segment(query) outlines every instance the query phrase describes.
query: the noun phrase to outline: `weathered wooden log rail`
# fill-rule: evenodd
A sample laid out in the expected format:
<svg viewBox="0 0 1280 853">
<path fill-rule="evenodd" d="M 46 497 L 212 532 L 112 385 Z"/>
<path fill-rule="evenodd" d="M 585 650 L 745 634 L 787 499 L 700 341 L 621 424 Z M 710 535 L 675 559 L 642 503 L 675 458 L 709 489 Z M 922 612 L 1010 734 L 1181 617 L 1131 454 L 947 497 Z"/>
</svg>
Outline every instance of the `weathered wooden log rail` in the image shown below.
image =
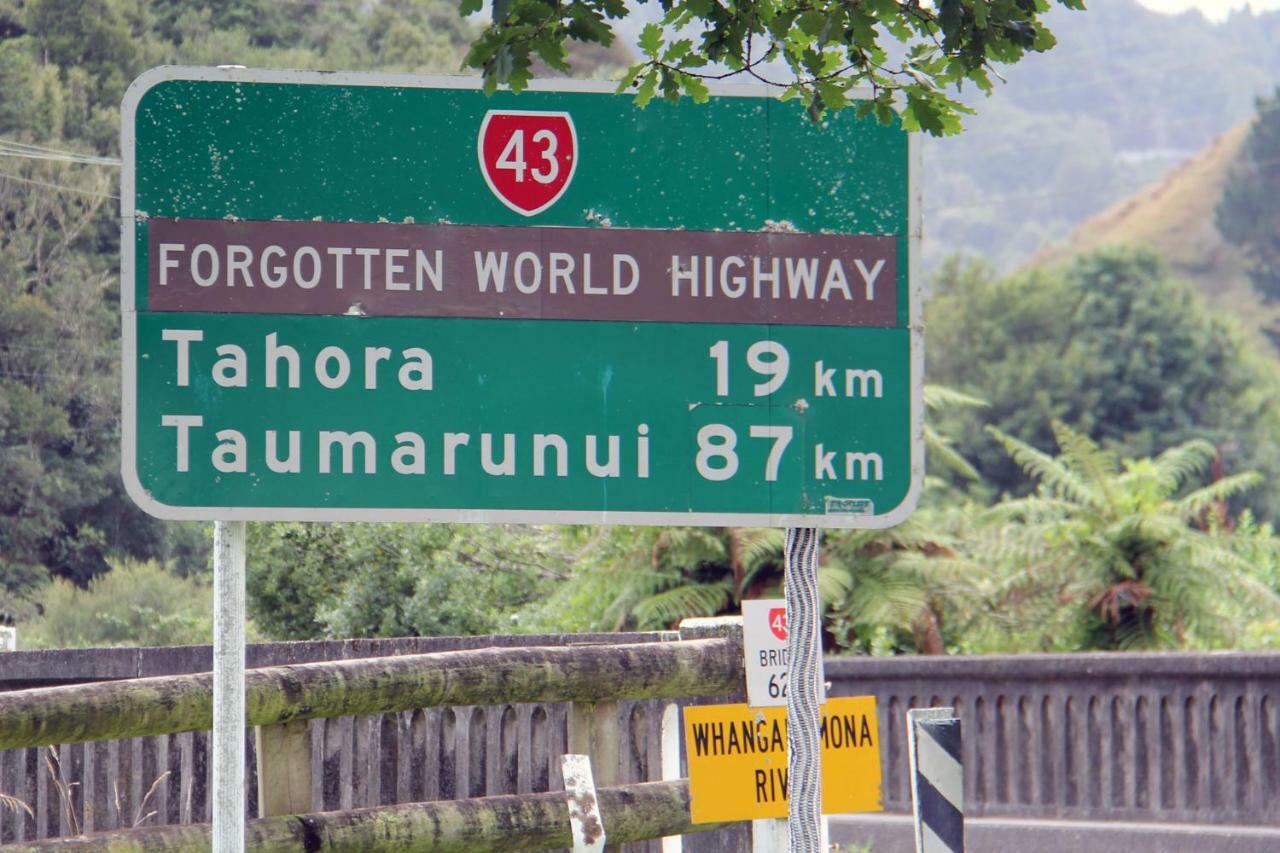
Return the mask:
<svg viewBox="0 0 1280 853">
<path fill-rule="evenodd" d="M 412 804 L 253 820 L 247 826 L 246 849 L 260 853 L 293 853 L 319 851 L 330 853 L 505 853 L 546 850 L 572 846 L 564 791 L 538 794 Z M 690 824 L 688 782 L 682 781 L 645 783 L 598 789 L 602 817 L 611 843 L 621 843 L 719 829 L 721 824 Z M 211 832 L 208 824 L 159 826 L 78 838 L 53 839 L 5 847 L 12 851 L 102 851 L 106 853 L 171 853 L 209 849 Z"/>
<path fill-rule="evenodd" d="M 247 725 L 268 726 L 306 719 L 385 713 L 420 708 L 487 703 L 556 702 L 594 703 L 627 699 L 657 699 L 725 695 L 740 688 L 742 667 L 740 645 L 724 638 L 666 643 L 472 650 L 252 669 L 246 675 Z M 6 749 L 207 730 L 212 720 L 211 675 L 203 673 L 32 689 L 0 695 L 0 749 Z"/>
<path fill-rule="evenodd" d="M 599 797 L 611 852 L 620 844 L 719 828 L 691 824 L 686 780 L 614 786 L 618 759 L 617 701 L 724 696 L 742 689 L 741 639 L 718 628 L 671 642 L 477 649 L 264 667 L 246 673 L 246 725 L 257 727 L 260 820 L 249 822 L 246 848 L 253 851 L 526 851 L 562 848 L 572 844 L 564 791 L 406 804 L 320 813 L 310 797 L 311 766 L 305 721 L 453 706 L 513 703 L 573 703 L 568 718 L 569 749 L 599 760 Z M 29 689 L 0 694 L 0 750 L 183 733 L 209 729 L 212 716 L 212 686 L 209 672 Z M 5 850 L 208 851 L 212 835 L 207 824 L 138 827 L 76 837 L 34 841 Z"/>
</svg>

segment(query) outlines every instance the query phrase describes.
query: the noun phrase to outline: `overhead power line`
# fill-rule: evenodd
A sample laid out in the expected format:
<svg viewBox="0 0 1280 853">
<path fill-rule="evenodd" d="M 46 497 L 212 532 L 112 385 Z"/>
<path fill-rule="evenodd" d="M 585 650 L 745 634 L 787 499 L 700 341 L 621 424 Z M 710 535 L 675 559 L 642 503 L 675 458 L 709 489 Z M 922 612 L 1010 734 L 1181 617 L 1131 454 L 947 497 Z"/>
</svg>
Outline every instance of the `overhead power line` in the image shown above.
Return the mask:
<svg viewBox="0 0 1280 853">
<path fill-rule="evenodd" d="M 119 159 L 84 154 L 0 138 L 0 156 L 16 157 L 39 160 L 45 160 L 114 167 L 122 165 Z"/>
<path fill-rule="evenodd" d="M 56 190 L 68 191 L 93 196 L 119 200 L 118 195 L 43 181 L 23 177 L 8 173 L 0 172 L 0 179 L 11 180 L 18 182 Z"/>
</svg>

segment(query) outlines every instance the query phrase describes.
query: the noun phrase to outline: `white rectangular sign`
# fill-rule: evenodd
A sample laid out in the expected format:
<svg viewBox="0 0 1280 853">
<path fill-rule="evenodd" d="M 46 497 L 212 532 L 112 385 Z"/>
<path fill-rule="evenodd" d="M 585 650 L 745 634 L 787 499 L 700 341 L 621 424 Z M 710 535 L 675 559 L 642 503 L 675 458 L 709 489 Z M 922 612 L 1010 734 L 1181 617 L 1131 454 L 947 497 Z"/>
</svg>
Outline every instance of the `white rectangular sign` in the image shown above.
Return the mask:
<svg viewBox="0 0 1280 853">
<path fill-rule="evenodd" d="M 747 704 L 752 707 L 783 706 L 787 705 L 787 681 L 788 663 L 786 607 L 784 599 L 743 600 L 742 607 Z M 819 672 L 819 681 L 825 680 Z"/>
</svg>

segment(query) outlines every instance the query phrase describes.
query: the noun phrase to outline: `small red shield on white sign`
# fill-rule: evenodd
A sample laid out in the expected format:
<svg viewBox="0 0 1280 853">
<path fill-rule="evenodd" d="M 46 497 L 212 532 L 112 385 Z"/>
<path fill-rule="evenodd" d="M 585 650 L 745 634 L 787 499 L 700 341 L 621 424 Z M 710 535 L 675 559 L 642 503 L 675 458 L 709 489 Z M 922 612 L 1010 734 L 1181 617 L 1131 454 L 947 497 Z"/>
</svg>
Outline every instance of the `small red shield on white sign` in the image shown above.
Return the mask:
<svg viewBox="0 0 1280 853">
<path fill-rule="evenodd" d="M 525 216 L 533 216 L 549 208 L 565 193 L 572 179 L 578 159 L 576 132 L 571 116 L 565 112 L 544 112 L 491 110 L 486 113 L 480 128 L 477 147 L 480 166 L 487 185 L 501 202 L 514 211 Z"/>
<path fill-rule="evenodd" d="M 788 636 L 787 629 L 787 619 L 785 607 L 783 608 L 770 608 L 768 616 L 768 621 L 769 627 L 773 634 L 780 640 L 786 641 Z"/>
</svg>

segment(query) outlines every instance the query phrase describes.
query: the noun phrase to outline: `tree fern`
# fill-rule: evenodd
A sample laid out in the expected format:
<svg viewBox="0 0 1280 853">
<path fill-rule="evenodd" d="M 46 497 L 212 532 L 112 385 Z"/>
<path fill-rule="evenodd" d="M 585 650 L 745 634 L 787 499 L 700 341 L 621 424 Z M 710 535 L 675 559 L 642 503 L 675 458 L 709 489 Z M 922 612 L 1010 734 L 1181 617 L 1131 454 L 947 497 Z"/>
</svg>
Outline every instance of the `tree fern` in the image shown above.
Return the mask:
<svg viewBox="0 0 1280 853">
<path fill-rule="evenodd" d="M 1053 422 L 1052 427 L 1055 438 L 1062 451 L 1061 459 L 1065 462 L 1065 467 L 1073 471 L 1089 488 L 1090 494 L 1100 495 L 1106 506 L 1114 510 L 1116 497 L 1111 484 L 1119 472 L 1120 467 L 1114 455 L 1102 449 L 1099 445 L 1083 434 L 1075 432 L 1061 422 Z"/>
<path fill-rule="evenodd" d="M 1238 474 L 1178 495 L 1205 468 L 1216 452 L 1206 441 L 1192 441 L 1169 449 L 1153 459 L 1120 461 L 1084 436 L 1057 423 L 1053 426 L 1061 452 L 1055 457 L 993 430 L 1026 473 L 1040 483 L 1040 493 L 1030 498 L 1005 501 L 984 515 L 991 525 L 976 550 L 994 560 L 1025 565 L 1002 592 L 1009 602 L 1044 601 L 1043 613 L 1051 617 L 1053 606 L 1076 606 L 1083 636 L 1090 645 L 1106 648 L 1190 647 L 1228 642 L 1239 626 L 1234 616 L 1249 606 L 1280 614 L 1280 600 L 1251 576 L 1251 566 L 1237 553 L 1230 537 L 1193 528 L 1209 509 L 1259 482 L 1253 473 Z M 1058 595 L 1058 602 L 1035 598 L 1048 592 Z M 1248 603 L 1237 601 L 1247 587 Z"/>
</svg>

